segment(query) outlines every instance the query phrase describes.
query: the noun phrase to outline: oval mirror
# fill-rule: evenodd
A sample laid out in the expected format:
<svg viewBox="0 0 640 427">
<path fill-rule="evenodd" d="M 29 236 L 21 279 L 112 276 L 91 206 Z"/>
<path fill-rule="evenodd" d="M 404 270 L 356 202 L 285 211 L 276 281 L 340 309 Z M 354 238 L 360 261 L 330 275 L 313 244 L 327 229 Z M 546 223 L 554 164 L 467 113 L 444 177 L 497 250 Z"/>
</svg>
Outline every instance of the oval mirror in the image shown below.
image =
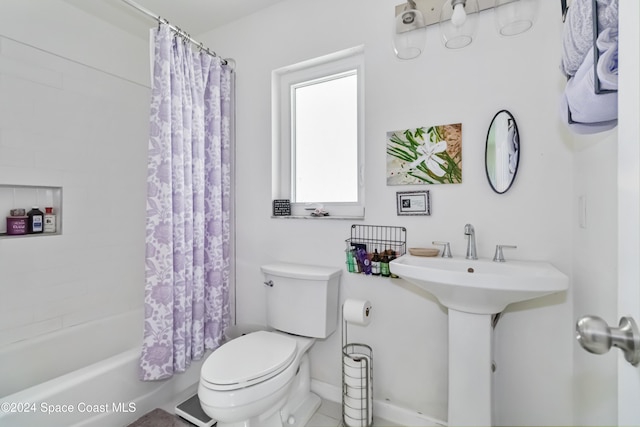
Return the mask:
<svg viewBox="0 0 640 427">
<path fill-rule="evenodd" d="M 508 110 L 501 110 L 494 117 L 489 128 L 486 141 L 485 159 L 486 175 L 491 186 L 496 193 L 503 194 L 510 188 L 513 183 L 518 169 L 520 146 L 518 129 L 513 115 Z"/>
</svg>

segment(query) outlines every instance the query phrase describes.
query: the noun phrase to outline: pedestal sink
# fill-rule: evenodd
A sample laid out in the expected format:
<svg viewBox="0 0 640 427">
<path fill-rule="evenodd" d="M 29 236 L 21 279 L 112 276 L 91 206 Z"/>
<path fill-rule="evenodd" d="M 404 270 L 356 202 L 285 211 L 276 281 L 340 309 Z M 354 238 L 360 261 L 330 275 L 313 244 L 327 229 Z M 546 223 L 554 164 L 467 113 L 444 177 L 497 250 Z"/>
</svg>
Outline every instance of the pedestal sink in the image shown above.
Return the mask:
<svg viewBox="0 0 640 427">
<path fill-rule="evenodd" d="M 459 258 L 416 257 L 408 254 L 391 261 L 390 268 L 394 274 L 434 295 L 442 305 L 448 308 L 449 336 L 449 397 L 448 426 L 492 426 L 491 409 L 492 315 L 503 311 L 508 304 L 528 300 L 563 291 L 568 288 L 568 277 L 548 262 L 510 261 L 503 263 L 494 262 L 489 259 L 470 260 Z"/>
</svg>

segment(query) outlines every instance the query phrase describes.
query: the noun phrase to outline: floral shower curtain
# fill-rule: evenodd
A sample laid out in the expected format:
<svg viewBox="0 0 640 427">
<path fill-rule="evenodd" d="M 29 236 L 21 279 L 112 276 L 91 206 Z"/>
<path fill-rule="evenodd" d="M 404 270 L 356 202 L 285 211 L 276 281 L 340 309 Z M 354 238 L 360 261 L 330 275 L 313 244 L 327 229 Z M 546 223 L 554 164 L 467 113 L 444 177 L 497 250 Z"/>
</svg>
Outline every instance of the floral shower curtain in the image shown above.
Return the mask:
<svg viewBox="0 0 640 427">
<path fill-rule="evenodd" d="M 168 25 L 163 24 L 152 31 L 153 71 L 147 187 L 145 315 L 144 334 L 139 375 L 142 380 L 158 380 L 186 370 L 192 360 L 200 359 L 206 350 L 218 347 L 230 318 L 229 290 L 230 238 L 230 155 L 233 93 L 233 71 L 218 58 L 201 51 L 174 34 Z"/>
</svg>

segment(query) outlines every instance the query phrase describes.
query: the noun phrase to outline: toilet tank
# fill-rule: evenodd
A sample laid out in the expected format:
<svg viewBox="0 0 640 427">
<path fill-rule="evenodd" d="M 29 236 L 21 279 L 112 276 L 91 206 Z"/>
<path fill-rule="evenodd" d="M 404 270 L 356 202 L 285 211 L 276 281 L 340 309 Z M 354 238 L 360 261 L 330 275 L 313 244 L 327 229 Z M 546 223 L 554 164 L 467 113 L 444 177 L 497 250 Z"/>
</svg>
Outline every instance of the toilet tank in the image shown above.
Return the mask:
<svg viewBox="0 0 640 427">
<path fill-rule="evenodd" d="M 338 323 L 339 282 L 342 269 L 322 266 L 282 263 L 261 266 L 262 271 L 269 286 L 267 290 L 267 325 L 281 331 L 304 336 L 320 338 L 326 338 L 334 332 Z"/>
</svg>

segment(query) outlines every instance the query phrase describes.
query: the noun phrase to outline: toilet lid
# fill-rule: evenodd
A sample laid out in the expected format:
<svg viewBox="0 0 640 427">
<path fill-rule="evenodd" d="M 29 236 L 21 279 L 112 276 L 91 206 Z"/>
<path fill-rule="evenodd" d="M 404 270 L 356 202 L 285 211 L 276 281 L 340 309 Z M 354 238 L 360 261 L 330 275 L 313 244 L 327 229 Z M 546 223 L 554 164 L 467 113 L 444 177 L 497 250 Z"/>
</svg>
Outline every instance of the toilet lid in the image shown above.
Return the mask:
<svg viewBox="0 0 640 427">
<path fill-rule="evenodd" d="M 204 363 L 201 370 L 201 378 L 213 386 L 219 386 L 228 390 L 233 385 L 240 387 L 245 387 L 254 383 L 265 381 L 283 371 L 295 358 L 297 345 L 295 339 L 281 334 L 264 331 L 258 331 L 235 339 L 225 344 L 213 352 Z"/>
</svg>

